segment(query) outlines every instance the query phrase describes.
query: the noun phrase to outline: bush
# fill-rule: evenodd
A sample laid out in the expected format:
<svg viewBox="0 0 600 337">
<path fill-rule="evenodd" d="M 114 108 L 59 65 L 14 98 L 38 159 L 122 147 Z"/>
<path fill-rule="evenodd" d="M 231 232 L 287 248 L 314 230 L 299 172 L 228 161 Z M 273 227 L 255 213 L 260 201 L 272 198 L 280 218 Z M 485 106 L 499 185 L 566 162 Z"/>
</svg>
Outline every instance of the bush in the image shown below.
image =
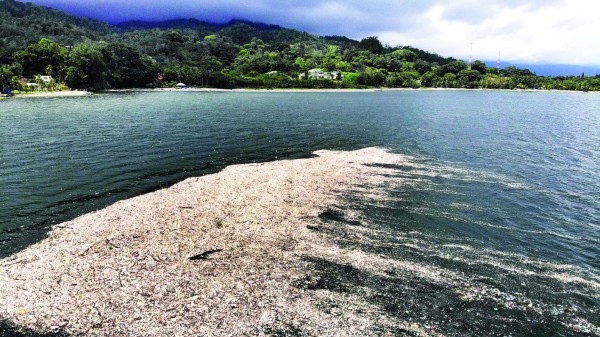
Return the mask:
<svg viewBox="0 0 600 337">
<path fill-rule="evenodd" d="M 405 72 L 397 73 L 392 73 L 386 80 L 386 84 L 388 87 L 403 88 L 416 88 L 420 87 L 419 77 L 418 73 L 414 71 L 410 72 L 409 70 Z"/>
</svg>

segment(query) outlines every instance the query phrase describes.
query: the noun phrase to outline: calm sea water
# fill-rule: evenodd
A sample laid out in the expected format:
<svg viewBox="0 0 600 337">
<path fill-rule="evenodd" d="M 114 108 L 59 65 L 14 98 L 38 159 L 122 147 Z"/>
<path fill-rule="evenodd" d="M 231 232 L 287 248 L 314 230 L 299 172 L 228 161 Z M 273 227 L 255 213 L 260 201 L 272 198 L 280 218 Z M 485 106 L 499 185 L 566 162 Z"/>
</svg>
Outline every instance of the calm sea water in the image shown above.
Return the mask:
<svg viewBox="0 0 600 337">
<path fill-rule="evenodd" d="M 473 318 L 437 324 L 443 332 L 526 335 L 593 335 L 599 325 L 600 290 L 596 288 L 600 273 L 600 95 L 583 93 L 447 91 L 397 92 L 297 93 L 198 93 L 182 92 L 107 94 L 78 98 L 6 100 L 0 103 L 0 257 L 7 256 L 44 237 L 49 226 L 105 206 L 122 199 L 167 186 L 185 178 L 215 172 L 229 164 L 303 157 L 318 149 L 354 149 L 378 145 L 414 157 L 410 165 L 395 167 L 398 176 L 412 183 L 390 187 L 391 202 L 363 204 L 349 199 L 345 207 L 362 208 L 368 223 L 391 231 L 379 247 L 361 247 L 389 256 L 465 273 L 480 285 L 462 298 L 489 291 L 481 306 L 481 328 Z M 497 302 L 518 300 L 521 293 L 545 308 L 534 316 L 512 312 L 498 314 Z M 428 295 L 433 285 L 417 298 L 438 308 Z"/>
</svg>

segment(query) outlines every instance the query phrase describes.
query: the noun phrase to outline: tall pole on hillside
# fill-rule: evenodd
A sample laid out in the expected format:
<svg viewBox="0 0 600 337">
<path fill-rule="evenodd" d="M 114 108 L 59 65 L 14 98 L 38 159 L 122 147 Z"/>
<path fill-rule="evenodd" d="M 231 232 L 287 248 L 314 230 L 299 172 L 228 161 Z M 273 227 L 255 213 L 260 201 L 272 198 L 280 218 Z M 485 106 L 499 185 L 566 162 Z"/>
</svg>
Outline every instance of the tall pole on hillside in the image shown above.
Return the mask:
<svg viewBox="0 0 600 337">
<path fill-rule="evenodd" d="M 468 67 L 469 70 L 472 70 L 472 56 L 473 46 L 473 42 L 471 42 L 470 45 L 470 51 Z"/>
<path fill-rule="evenodd" d="M 501 55 L 501 51 L 498 52 L 497 68 L 498 72 L 500 69 L 500 65 Z"/>
<path fill-rule="evenodd" d="M 473 65 L 473 42 L 471 42 L 471 51 L 469 53 L 469 69 L 470 71 Z"/>
</svg>

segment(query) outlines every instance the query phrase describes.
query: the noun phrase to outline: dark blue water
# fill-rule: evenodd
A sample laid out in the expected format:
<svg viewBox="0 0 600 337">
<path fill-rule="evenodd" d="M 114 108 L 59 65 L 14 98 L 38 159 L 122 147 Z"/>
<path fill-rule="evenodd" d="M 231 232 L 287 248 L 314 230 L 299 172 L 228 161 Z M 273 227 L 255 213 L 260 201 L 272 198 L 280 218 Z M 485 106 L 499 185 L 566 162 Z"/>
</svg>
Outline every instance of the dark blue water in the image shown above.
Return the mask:
<svg viewBox="0 0 600 337">
<path fill-rule="evenodd" d="M 192 93 L 188 92 L 109 94 L 80 98 L 7 100 L 0 103 L 0 256 L 10 254 L 42 238 L 50 225 L 105 206 L 119 200 L 172 184 L 185 178 L 214 172 L 230 164 L 303 157 L 318 149 L 354 149 L 378 145 L 414 157 L 409 165 L 394 168 L 397 176 L 411 183 L 388 187 L 393 202 L 376 205 L 349 200 L 345 207 L 361 208 L 370 223 L 387 228 L 418 245 L 446 254 L 465 255 L 466 262 L 435 261 L 441 256 L 417 251 L 409 254 L 409 244 L 389 256 L 424 262 L 451 270 L 470 271 L 480 280 L 510 273 L 499 265 L 511 264 L 537 275 L 574 275 L 589 283 L 572 285 L 581 297 L 558 298 L 570 281 L 554 284 L 546 278 L 534 281 L 540 284 L 538 301 L 554 308 L 575 306 L 586 312 L 584 323 L 564 313 L 554 318 L 579 326 L 558 335 L 591 331 L 600 324 L 595 317 L 599 309 L 600 239 L 600 95 L 583 93 L 448 91 L 401 92 L 293 93 Z M 526 282 L 505 280 L 504 292 L 513 293 Z M 486 264 L 493 273 L 473 267 L 487 256 Z M 530 334 L 543 335 L 550 331 L 531 329 Z M 501 286 L 487 280 L 485 285 L 497 289 Z M 381 253 L 381 247 L 362 247 Z M 475 251 L 463 252 L 465 245 Z M 533 320 L 510 316 L 517 320 Z"/>
</svg>

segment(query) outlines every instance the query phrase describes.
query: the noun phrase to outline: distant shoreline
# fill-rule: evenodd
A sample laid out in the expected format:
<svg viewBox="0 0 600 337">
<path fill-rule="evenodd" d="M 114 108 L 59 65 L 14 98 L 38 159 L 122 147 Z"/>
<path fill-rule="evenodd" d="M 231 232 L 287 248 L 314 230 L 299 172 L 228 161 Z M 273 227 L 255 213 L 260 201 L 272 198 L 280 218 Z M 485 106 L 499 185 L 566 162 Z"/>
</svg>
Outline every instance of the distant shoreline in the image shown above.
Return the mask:
<svg viewBox="0 0 600 337">
<path fill-rule="evenodd" d="M 55 98 L 74 97 L 91 96 L 95 94 L 110 93 L 145 92 L 229 92 L 264 93 L 268 92 L 305 93 L 332 92 L 342 93 L 345 92 L 380 92 L 403 91 L 480 91 L 492 92 L 494 91 L 505 92 L 549 92 L 572 93 L 600 93 L 595 91 L 584 92 L 582 91 L 556 90 L 532 89 L 490 89 L 442 88 L 375 88 L 357 89 L 353 88 L 349 89 L 323 89 L 281 88 L 268 89 L 264 88 L 258 89 L 245 88 L 231 89 L 209 88 L 195 88 L 194 87 L 181 89 L 173 88 L 155 88 L 151 89 L 147 88 L 115 89 L 101 90 L 96 92 L 82 91 L 61 91 L 18 94 L 8 97 L 5 95 L 0 96 L 0 100 L 5 100 L 15 98 L 19 99 L 28 98 Z"/>
<path fill-rule="evenodd" d="M 159 88 L 149 89 L 145 88 L 123 89 L 113 89 L 98 91 L 100 93 L 144 92 L 372 92 L 395 91 L 495 91 L 518 92 L 550 92 L 583 93 L 583 91 L 532 89 L 487 89 L 479 88 L 475 89 L 459 88 L 374 88 L 358 89 L 354 88 L 344 89 L 337 88 L 333 89 L 295 88 L 271 88 L 273 89 L 261 88 L 257 89 L 251 88 L 222 89 L 218 88 L 199 88 L 191 87 L 182 89 L 174 88 Z M 600 93 L 595 91 L 589 91 L 589 93 Z"/>
</svg>

